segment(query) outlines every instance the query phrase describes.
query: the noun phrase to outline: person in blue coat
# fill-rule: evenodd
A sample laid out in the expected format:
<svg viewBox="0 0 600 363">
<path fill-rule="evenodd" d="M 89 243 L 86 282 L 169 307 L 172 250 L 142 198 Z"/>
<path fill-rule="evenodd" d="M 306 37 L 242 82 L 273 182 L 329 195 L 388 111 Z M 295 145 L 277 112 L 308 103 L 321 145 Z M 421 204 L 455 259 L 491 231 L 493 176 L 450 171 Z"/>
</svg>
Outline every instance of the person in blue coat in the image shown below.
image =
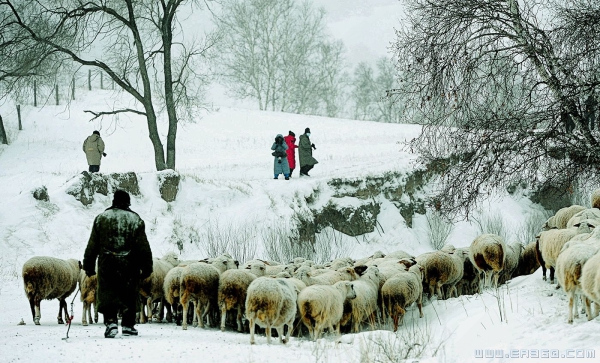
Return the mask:
<svg viewBox="0 0 600 363">
<path fill-rule="evenodd" d="M 278 179 L 279 174 L 284 174 L 285 180 L 289 180 L 290 170 L 286 150 L 289 148 L 285 142 L 282 134 L 278 134 L 275 139 L 275 141 L 270 149 L 275 151 L 271 154 L 274 156 L 274 179 Z"/>
</svg>

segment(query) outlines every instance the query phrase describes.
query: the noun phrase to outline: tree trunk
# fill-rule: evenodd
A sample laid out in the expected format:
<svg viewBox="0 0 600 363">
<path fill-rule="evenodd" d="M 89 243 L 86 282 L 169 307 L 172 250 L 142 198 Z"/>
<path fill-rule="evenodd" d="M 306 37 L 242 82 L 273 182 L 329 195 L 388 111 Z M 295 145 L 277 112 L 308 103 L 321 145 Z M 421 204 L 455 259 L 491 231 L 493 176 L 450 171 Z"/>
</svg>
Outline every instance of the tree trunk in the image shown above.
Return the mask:
<svg viewBox="0 0 600 363">
<path fill-rule="evenodd" d="M 165 96 L 165 101 L 169 124 L 167 139 L 167 162 L 166 164 L 168 169 L 175 169 L 176 161 L 176 138 L 178 122 L 176 108 L 173 93 L 172 57 L 172 19 L 177 9 L 175 7 L 171 9 L 171 11 L 164 14 L 161 31 L 162 35 L 164 55 L 163 66 L 165 80 L 164 84 Z"/>
<path fill-rule="evenodd" d="M 8 144 L 8 140 L 5 129 L 3 124 L 3 120 L 1 114 L 0 117 L 0 143 L 4 144 Z"/>
</svg>

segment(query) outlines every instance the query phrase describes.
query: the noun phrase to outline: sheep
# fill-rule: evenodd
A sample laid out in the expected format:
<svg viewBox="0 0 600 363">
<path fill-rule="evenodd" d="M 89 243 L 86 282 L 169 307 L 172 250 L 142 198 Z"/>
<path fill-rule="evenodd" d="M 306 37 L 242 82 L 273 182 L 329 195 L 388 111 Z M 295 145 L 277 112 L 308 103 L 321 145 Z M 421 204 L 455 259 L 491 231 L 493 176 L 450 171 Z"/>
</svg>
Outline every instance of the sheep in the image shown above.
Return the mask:
<svg viewBox="0 0 600 363">
<path fill-rule="evenodd" d="M 276 328 L 281 343 L 288 342 L 293 327 L 293 323 L 296 316 L 297 308 L 296 304 L 298 291 L 297 287 L 286 279 L 263 277 L 256 279 L 249 285 L 245 304 L 246 308 L 245 312 L 250 326 L 250 343 L 255 345 L 255 340 L 254 333 L 256 324 L 266 329 L 267 343 L 271 344 L 271 328 Z M 284 325 L 288 327 L 286 336 L 284 339 Z"/>
<path fill-rule="evenodd" d="M 168 272 L 164 279 L 163 287 L 163 291 L 165 299 L 171 306 L 176 316 L 176 324 L 179 325 L 181 324 L 181 317 L 178 313 L 178 308 L 180 295 L 181 275 L 183 271 L 186 266 L 176 266 Z"/>
<path fill-rule="evenodd" d="M 351 320 L 353 324 L 353 331 L 357 334 L 360 330 L 360 324 L 367 319 L 369 319 L 373 327 L 375 323 L 375 318 L 377 315 L 380 278 L 378 267 L 373 266 L 369 266 L 356 281 L 353 281 L 353 287 L 356 294 L 356 298 L 350 301 L 351 311 Z"/>
<path fill-rule="evenodd" d="M 353 288 L 353 283 L 346 281 L 340 281 L 330 286 L 328 285 L 312 285 L 301 291 L 298 296 L 297 302 L 299 313 L 303 323 L 307 327 L 312 338 L 316 341 L 324 330 L 326 328 L 336 332 L 339 337 L 340 333 L 340 323 L 343 313 L 344 303 L 356 298 L 356 293 Z"/>
<path fill-rule="evenodd" d="M 597 189 L 593 191 L 591 195 L 591 204 L 592 208 L 596 208 L 600 209 L 600 189 Z"/>
<path fill-rule="evenodd" d="M 504 268 L 500 274 L 499 283 L 502 284 L 511 279 L 518 266 L 523 246 L 520 242 L 514 242 L 514 243 L 506 245 L 505 262 Z"/>
<path fill-rule="evenodd" d="M 581 223 L 578 228 L 573 227 L 566 229 L 556 229 L 540 232 L 536 245 L 536 254 L 542 267 L 543 275 L 543 280 L 546 281 L 546 269 L 550 269 L 550 283 L 554 284 L 554 277 L 556 262 L 556 260 L 564 244 L 566 243 L 578 234 L 590 233 L 592 229 L 587 223 Z"/>
<path fill-rule="evenodd" d="M 563 229 L 567 228 L 568 221 L 576 214 L 586 209 L 584 206 L 578 205 L 571 205 L 573 206 L 565 207 L 560 209 L 544 223 L 541 230 L 546 231 L 552 229 Z"/>
<path fill-rule="evenodd" d="M 82 326 L 88 326 L 87 318 L 89 317 L 90 323 L 98 323 L 98 311 L 96 302 L 97 280 L 97 275 L 89 277 L 86 275 L 85 271 L 81 270 L 80 273 L 79 278 L 80 300 L 83 304 L 82 313 Z M 93 304 L 94 310 L 94 319 L 92 319 L 91 310 Z"/>
<path fill-rule="evenodd" d="M 376 259 L 385 258 L 386 256 L 383 252 L 379 251 L 376 251 L 373 255 L 357 260 L 354 264 L 354 266 L 364 265 L 368 263 L 370 261 Z"/>
<path fill-rule="evenodd" d="M 575 214 L 568 220 L 566 228 L 577 227 L 578 224 L 587 219 L 589 224 L 594 227 L 600 224 L 600 209 L 594 208 L 585 209 Z"/>
<path fill-rule="evenodd" d="M 540 265 L 536 257 L 536 242 L 534 241 L 525 246 L 524 247 L 519 257 L 517 268 L 513 274 L 513 277 L 532 274 L 540 267 Z"/>
<path fill-rule="evenodd" d="M 66 298 L 76 289 L 80 272 L 82 268 L 81 262 L 74 259 L 64 260 L 52 257 L 42 256 L 36 256 L 26 261 L 23 266 L 22 273 L 25 292 L 30 304 L 33 320 L 36 325 L 40 325 L 41 314 L 40 307 L 41 300 L 47 300 L 58 299 L 59 303 L 58 324 L 64 324 L 61 311 L 64 311 L 65 319 L 69 319 L 67 308 Z"/>
<path fill-rule="evenodd" d="M 487 281 L 491 282 L 493 276 L 494 280 L 494 287 L 497 288 L 498 284 L 499 274 L 504 268 L 506 248 L 502 237 L 494 234 L 484 234 L 477 237 L 471 244 L 469 251 L 469 257 L 473 265 L 481 276 L 482 273 L 485 277 L 480 284 L 480 292 L 485 285 L 487 285 Z"/>
<path fill-rule="evenodd" d="M 218 294 L 219 280 L 221 274 L 229 269 L 237 269 L 238 263 L 229 257 L 224 255 L 216 258 L 209 264 L 201 262 L 191 264 L 185 267 L 181 274 L 180 297 L 180 302 L 183 308 L 183 316 L 182 329 L 187 331 L 187 322 L 188 302 L 193 302 L 199 326 L 204 328 L 204 321 L 208 314 L 211 306 L 216 307 L 216 302 Z"/>
<path fill-rule="evenodd" d="M 396 250 L 398 251 L 395 251 L 386 255 L 385 257 L 389 258 L 404 259 L 413 259 L 416 257 L 411 255 L 406 252 L 401 250 Z"/>
<path fill-rule="evenodd" d="M 461 278 L 455 285 L 457 295 L 465 295 L 469 294 L 471 295 L 479 292 L 479 287 L 480 281 L 479 272 L 475 268 L 472 262 L 468 257 L 469 253 L 469 247 L 464 248 L 458 248 L 457 251 L 461 251 L 461 253 L 465 256 L 463 264 L 463 274 Z"/>
<path fill-rule="evenodd" d="M 435 292 L 440 300 L 444 297 L 440 288 L 444 285 L 449 285 L 449 296 L 455 289 L 455 284 L 460 281 L 463 271 L 464 258 L 442 251 L 433 251 L 417 256 L 416 259 L 417 263 L 423 267 L 424 281 L 424 285 L 429 287 L 430 298 L 433 298 Z"/>
<path fill-rule="evenodd" d="M 570 242 L 565 245 L 562 250 L 556 261 L 556 273 L 559 284 L 565 291 L 569 298 L 568 323 L 573 324 L 573 311 L 576 317 L 578 317 L 577 306 L 577 297 L 582 295 L 580 280 L 583 268 L 588 260 L 598 252 L 600 245 L 600 239 L 594 239 L 593 243 L 579 242 Z M 592 317 L 589 307 L 589 301 L 584 296 L 584 301 L 589 321 Z"/>
<path fill-rule="evenodd" d="M 303 270 L 295 276 L 304 283 L 308 286 L 313 285 L 331 285 L 339 281 L 345 280 L 350 281 L 356 280 L 358 276 L 357 275 L 353 267 L 345 267 L 334 271 L 330 271 L 326 273 L 313 277 L 309 271 Z"/>
<path fill-rule="evenodd" d="M 586 306 L 586 311 L 590 311 L 588 305 L 590 300 L 595 303 L 596 310 L 590 315 L 592 319 L 598 316 L 599 311 L 598 310 L 600 303 L 600 253 L 596 253 L 593 257 L 589 258 L 583 267 L 580 280 L 581 289 L 585 297 L 587 297 Z"/>
<path fill-rule="evenodd" d="M 258 277 L 255 273 L 262 273 L 264 276 L 265 266 L 260 264 L 253 264 L 251 269 L 235 270 L 234 269 L 223 272 L 219 280 L 218 293 L 218 303 L 221 313 L 221 323 L 220 327 L 221 331 L 225 331 L 226 315 L 227 311 L 237 307 L 237 315 L 236 319 L 238 332 L 242 332 L 242 314 L 245 309 L 245 304 L 248 286 Z M 251 272 L 253 267 L 255 274 Z"/>
<path fill-rule="evenodd" d="M 420 318 L 424 317 L 422 309 L 422 301 L 424 269 L 421 265 L 415 264 L 409 268 L 407 272 L 401 273 L 388 280 L 381 289 L 381 309 L 385 322 L 385 311 L 387 310 L 393 321 L 393 331 L 396 332 L 398 328 L 398 322 L 402 325 L 405 312 L 407 307 L 416 301 L 420 314 Z"/>
<path fill-rule="evenodd" d="M 163 305 L 166 305 L 167 311 L 166 320 L 171 323 L 171 304 L 164 304 L 164 278 L 170 270 L 179 264 L 178 256 L 173 252 L 169 252 L 162 257 L 153 259 L 153 272 L 149 277 L 141 281 L 140 282 L 140 294 L 146 299 L 146 303 L 150 322 L 152 319 L 152 303 L 156 300 L 160 300 L 159 307 L 158 322 L 162 322 L 163 316 Z M 146 323 L 146 315 L 144 310 L 144 306 L 142 303 L 140 313 L 140 323 Z"/>
</svg>

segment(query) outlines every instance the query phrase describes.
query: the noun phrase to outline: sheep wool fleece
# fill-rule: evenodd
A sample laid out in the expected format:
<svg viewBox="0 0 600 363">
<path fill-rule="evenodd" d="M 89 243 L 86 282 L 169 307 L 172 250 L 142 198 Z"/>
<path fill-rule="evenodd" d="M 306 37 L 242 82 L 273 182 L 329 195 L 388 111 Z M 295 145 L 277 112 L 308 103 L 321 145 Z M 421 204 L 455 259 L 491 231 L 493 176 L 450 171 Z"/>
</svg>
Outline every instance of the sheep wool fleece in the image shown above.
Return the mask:
<svg viewBox="0 0 600 363">
<path fill-rule="evenodd" d="M 83 267 L 85 271 L 94 271 L 96 259 L 98 257 L 98 277 L 97 300 L 98 312 L 105 314 L 119 309 L 126 310 L 137 310 L 140 280 L 151 275 L 153 267 L 153 263 L 151 251 L 145 231 L 145 225 L 142 219 L 133 211 L 116 207 L 111 207 L 96 217 L 84 256 Z"/>
</svg>

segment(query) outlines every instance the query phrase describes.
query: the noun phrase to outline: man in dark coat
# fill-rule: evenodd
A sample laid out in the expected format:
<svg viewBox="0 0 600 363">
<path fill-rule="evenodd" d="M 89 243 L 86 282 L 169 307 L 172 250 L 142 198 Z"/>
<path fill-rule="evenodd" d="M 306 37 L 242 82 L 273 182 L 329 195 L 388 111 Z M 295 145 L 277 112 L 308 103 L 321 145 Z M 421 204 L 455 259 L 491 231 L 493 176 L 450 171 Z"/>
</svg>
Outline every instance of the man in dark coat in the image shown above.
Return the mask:
<svg viewBox="0 0 600 363">
<path fill-rule="evenodd" d="M 308 173 L 318 162 L 312 155 L 312 150 L 316 148 L 314 144 L 310 142 L 310 129 L 306 127 L 305 133 L 300 136 L 299 140 L 299 144 L 298 148 L 299 152 L 300 176 L 309 176 Z"/>
<path fill-rule="evenodd" d="M 139 281 L 151 276 L 153 263 L 151 251 L 145 232 L 145 224 L 138 214 L 130 210 L 130 197 L 128 193 L 118 189 L 114 194 L 112 206 L 96 217 L 84 256 L 83 267 L 88 276 L 94 276 L 96 260 L 98 257 L 98 278 L 97 301 L 98 311 L 103 314 L 106 327 L 105 338 L 114 338 L 118 332 L 117 317 L 118 310 L 123 314 L 121 323 L 123 335 L 137 335 L 137 331 L 134 327 L 136 314 L 139 298 Z"/>
</svg>

